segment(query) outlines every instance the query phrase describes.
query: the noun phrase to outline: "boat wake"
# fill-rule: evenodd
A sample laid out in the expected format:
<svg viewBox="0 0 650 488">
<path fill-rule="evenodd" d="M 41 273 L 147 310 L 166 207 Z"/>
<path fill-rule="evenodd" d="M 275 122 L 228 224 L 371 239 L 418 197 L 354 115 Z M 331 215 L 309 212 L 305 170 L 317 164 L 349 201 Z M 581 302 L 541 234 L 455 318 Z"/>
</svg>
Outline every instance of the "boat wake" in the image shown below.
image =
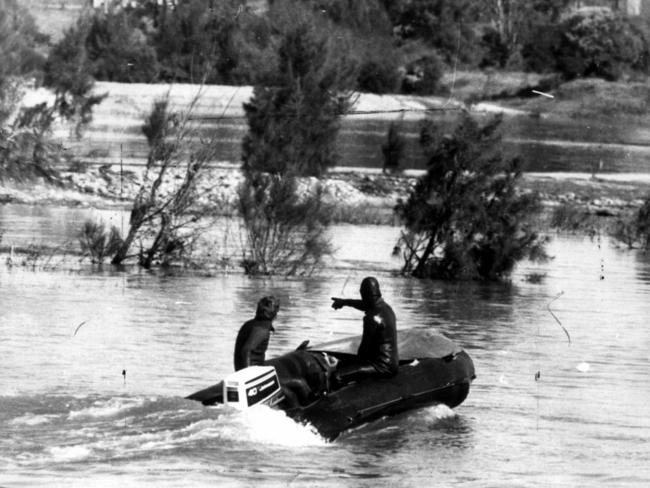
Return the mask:
<svg viewBox="0 0 650 488">
<path fill-rule="evenodd" d="M 243 412 L 224 406 L 205 408 L 195 402 L 179 398 L 118 396 L 77 398 L 61 396 L 37 399 L 26 397 L 12 399 L 10 412 L 5 411 L 0 421 L 12 434 L 0 440 L 0 452 L 11 453 L 11 458 L 0 458 L 0 472 L 6 469 L 44 467 L 53 463 L 90 463 L 139 459 L 146 460 L 165 455 L 201 455 L 217 449 L 265 450 L 328 446 L 327 442 L 309 426 L 297 424 L 283 412 L 264 406 L 255 407 Z"/>
</svg>

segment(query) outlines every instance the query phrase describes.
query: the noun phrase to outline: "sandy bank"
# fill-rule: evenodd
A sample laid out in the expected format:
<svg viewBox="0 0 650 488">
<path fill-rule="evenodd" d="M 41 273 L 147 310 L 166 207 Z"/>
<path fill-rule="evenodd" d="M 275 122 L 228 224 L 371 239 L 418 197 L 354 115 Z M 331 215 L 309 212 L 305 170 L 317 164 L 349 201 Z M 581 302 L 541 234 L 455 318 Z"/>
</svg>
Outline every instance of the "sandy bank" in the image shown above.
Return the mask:
<svg viewBox="0 0 650 488">
<path fill-rule="evenodd" d="M 131 171 L 119 172 L 107 167 L 90 169 L 85 172 L 61 172 L 59 185 L 41 181 L 27 183 L 5 182 L 0 187 L 0 203 L 15 203 L 33 205 L 69 206 L 100 209 L 129 208 L 141 182 L 139 175 Z M 392 210 L 398 200 L 407 197 L 421 171 L 408 171 L 400 175 L 387 175 L 375 170 L 356 168 L 343 168 L 333 171 L 320 182 L 323 188 L 325 201 L 334 209 L 336 221 L 354 223 L 385 223 L 393 221 Z M 644 198 L 650 194 L 650 174 L 603 174 L 593 175 L 585 173 L 526 173 L 522 179 L 521 188 L 539 192 L 545 204 L 550 207 L 563 203 L 574 203 L 595 211 L 606 210 L 612 213 L 622 212 L 639 206 Z M 225 207 L 235 205 L 237 189 L 242 180 L 242 173 L 235 166 L 224 166 L 212 169 L 199 186 L 198 192 L 203 198 L 221 202 Z M 305 191 L 319 182 L 314 178 L 306 178 L 300 183 Z"/>
</svg>

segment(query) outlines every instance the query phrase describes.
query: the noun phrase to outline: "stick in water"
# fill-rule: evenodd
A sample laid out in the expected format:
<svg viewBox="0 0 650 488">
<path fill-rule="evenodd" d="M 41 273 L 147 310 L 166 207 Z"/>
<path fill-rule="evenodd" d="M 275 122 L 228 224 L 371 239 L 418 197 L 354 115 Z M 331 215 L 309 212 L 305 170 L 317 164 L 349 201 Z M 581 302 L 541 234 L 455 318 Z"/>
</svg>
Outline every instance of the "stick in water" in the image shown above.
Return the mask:
<svg viewBox="0 0 650 488">
<path fill-rule="evenodd" d="M 550 307 L 553 302 L 559 298 L 565 293 L 562 291 L 555 297 L 551 300 L 547 306 L 547 308 L 550 313 L 565 333 L 568 339 L 569 345 L 571 344 L 571 338 L 569 333 L 566 328 L 565 328 L 557 317 L 553 312 Z"/>
<path fill-rule="evenodd" d="M 82 321 L 77 327 L 74 332 L 73 335 L 73 337 L 76 336 L 76 335 L 79 330 L 86 322 L 87 321 Z"/>
</svg>

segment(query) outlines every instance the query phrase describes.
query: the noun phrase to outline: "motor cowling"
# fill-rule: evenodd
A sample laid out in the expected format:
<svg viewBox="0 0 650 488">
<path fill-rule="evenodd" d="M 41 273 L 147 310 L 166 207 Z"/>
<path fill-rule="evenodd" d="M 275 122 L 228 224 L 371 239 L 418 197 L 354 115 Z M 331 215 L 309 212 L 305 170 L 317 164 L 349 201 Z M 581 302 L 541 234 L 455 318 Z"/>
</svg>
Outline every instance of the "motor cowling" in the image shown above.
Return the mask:
<svg viewBox="0 0 650 488">
<path fill-rule="evenodd" d="M 233 373 L 224 379 L 223 384 L 223 403 L 230 406 L 241 410 L 249 408 L 255 405 L 262 404 L 273 406 L 283 400 L 284 398 L 276 370 L 271 366 L 252 366 Z"/>
</svg>

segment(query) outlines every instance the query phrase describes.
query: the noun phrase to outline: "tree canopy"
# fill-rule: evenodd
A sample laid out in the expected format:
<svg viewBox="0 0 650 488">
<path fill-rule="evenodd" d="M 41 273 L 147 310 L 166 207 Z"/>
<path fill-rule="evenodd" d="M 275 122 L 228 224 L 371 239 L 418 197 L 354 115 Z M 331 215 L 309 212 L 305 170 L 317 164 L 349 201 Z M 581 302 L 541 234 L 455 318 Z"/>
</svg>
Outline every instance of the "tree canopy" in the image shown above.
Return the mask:
<svg viewBox="0 0 650 488">
<path fill-rule="evenodd" d="M 405 227 L 401 240 L 405 262 L 403 272 L 418 277 L 498 280 L 507 276 L 518 261 L 524 258 L 538 259 L 544 257 L 544 240 L 535 230 L 532 218 L 539 209 L 537 195 L 518 192 L 517 182 L 521 174 L 521 161 L 515 158 L 509 159 L 502 156 L 499 129 L 502 118 L 496 117 L 482 124 L 466 113 L 451 134 L 442 134 L 433 122 L 429 121 L 422 126 L 421 143 L 428 159 L 426 174 L 420 178 L 408 199 L 397 206 L 396 211 Z"/>
</svg>

